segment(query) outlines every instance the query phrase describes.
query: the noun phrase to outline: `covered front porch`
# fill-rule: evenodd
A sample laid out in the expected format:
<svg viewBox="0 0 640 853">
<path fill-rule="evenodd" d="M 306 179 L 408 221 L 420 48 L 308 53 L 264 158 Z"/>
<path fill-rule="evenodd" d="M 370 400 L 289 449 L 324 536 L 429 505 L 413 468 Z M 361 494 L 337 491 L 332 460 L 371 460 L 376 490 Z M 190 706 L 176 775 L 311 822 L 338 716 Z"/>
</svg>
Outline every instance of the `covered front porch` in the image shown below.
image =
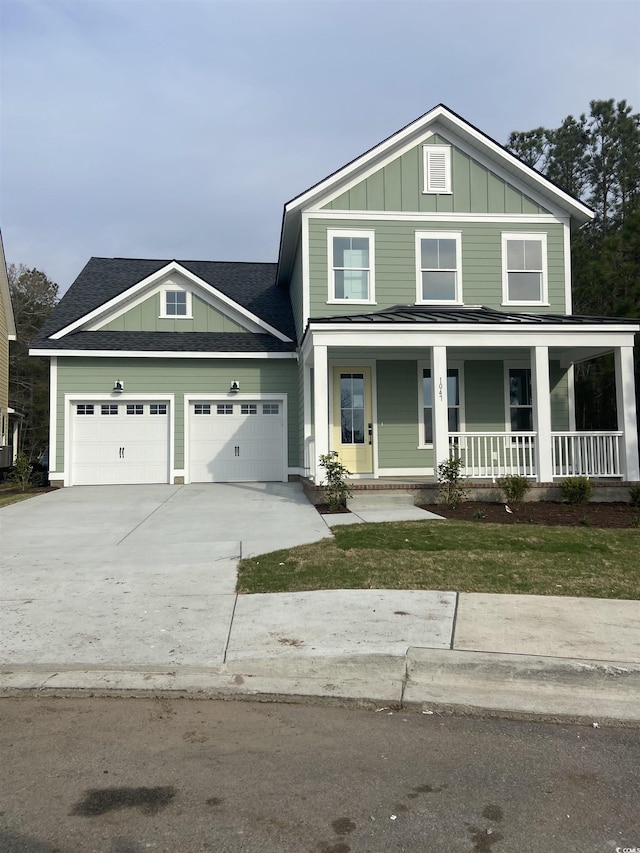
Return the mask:
<svg viewBox="0 0 640 853">
<path fill-rule="evenodd" d="M 322 482 L 319 457 L 334 449 L 352 473 L 352 480 L 436 482 L 438 464 L 455 454 L 464 460 L 464 478 L 489 484 L 506 475 L 523 475 L 535 483 L 551 483 L 574 475 L 615 482 L 640 481 L 633 353 L 633 337 L 640 327 L 627 321 L 555 316 L 508 315 L 486 309 L 467 309 L 420 312 L 405 309 L 390 313 L 386 323 L 381 315 L 311 321 L 303 344 L 304 432 L 304 473 L 311 482 Z M 617 429 L 610 431 L 582 431 L 576 430 L 573 379 L 574 364 L 609 352 L 615 355 Z"/>
</svg>

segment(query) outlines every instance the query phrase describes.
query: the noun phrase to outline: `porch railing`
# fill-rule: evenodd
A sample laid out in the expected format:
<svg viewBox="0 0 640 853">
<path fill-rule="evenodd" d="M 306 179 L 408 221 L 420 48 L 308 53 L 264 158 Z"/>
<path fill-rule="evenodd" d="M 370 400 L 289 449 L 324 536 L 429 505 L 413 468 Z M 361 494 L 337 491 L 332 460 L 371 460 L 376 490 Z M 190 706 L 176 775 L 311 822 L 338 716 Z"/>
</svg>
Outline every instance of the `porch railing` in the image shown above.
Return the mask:
<svg viewBox="0 0 640 853">
<path fill-rule="evenodd" d="M 536 477 L 536 461 L 535 444 L 536 436 L 534 432 L 513 434 L 505 433 L 467 432 L 463 433 L 449 433 L 450 449 L 464 460 L 464 477 L 469 478 L 494 479 L 500 477 L 518 475 L 529 477 Z"/>
<path fill-rule="evenodd" d="M 620 445 L 623 432 L 568 432 L 566 433 L 552 433 L 553 472 L 558 477 L 576 476 L 599 477 L 622 477 Z"/>
</svg>

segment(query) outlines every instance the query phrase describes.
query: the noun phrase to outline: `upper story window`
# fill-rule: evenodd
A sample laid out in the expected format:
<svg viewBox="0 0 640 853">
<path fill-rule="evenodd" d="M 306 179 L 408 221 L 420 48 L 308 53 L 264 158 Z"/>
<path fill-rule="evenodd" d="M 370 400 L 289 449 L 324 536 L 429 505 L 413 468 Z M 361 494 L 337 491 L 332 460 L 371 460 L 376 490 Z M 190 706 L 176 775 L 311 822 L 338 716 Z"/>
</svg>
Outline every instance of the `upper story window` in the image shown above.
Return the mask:
<svg viewBox="0 0 640 853">
<path fill-rule="evenodd" d="M 546 234 L 514 234 L 502 233 L 503 304 L 548 304 L 547 283 L 547 247 Z"/>
<path fill-rule="evenodd" d="M 461 260 L 461 235 L 457 233 L 416 232 L 417 303 L 462 303 Z"/>
<path fill-rule="evenodd" d="M 174 287 L 164 289 L 161 293 L 161 311 L 160 316 L 163 318 L 191 318 L 192 314 L 192 300 L 190 291 Z"/>
<path fill-rule="evenodd" d="M 424 145 L 423 150 L 423 194 L 451 194 L 451 147 L 447 145 Z"/>
<path fill-rule="evenodd" d="M 374 292 L 374 231 L 354 231 L 328 230 L 329 302 L 373 303 L 375 299 Z"/>
</svg>

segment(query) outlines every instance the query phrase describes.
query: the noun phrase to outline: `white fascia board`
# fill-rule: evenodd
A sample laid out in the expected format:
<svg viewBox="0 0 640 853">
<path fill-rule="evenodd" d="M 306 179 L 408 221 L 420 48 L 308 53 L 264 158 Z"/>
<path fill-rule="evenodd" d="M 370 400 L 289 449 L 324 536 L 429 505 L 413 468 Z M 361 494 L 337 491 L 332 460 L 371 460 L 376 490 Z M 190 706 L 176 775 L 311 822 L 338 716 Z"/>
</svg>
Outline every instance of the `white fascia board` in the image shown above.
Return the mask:
<svg viewBox="0 0 640 853">
<path fill-rule="evenodd" d="M 64 350 L 30 349 L 28 355 L 37 356 L 120 358 L 168 358 L 191 359 L 292 359 L 297 360 L 297 352 L 272 353 L 256 352 L 209 352 L 133 351 L 99 350 Z"/>
<path fill-rule="evenodd" d="M 634 332 L 628 328 L 621 332 L 619 327 L 586 326 L 576 327 L 559 326 L 542 329 L 538 326 L 522 326 L 516 327 L 492 326 L 452 325 L 446 324 L 415 329 L 400 328 L 396 325 L 380 325 L 373 329 L 369 326 L 353 324 L 348 326 L 335 326 L 333 330 L 309 328 L 313 346 L 370 348 L 394 348 L 443 346 L 452 348 L 459 347 L 522 347 L 541 346 L 584 347 L 587 335 L 595 348 L 613 348 L 623 346 L 633 346 Z"/>
<path fill-rule="evenodd" d="M 122 303 L 126 302 L 125 311 L 130 307 L 132 298 L 142 294 L 144 299 L 149 295 L 148 291 L 156 284 L 160 285 L 165 277 L 173 273 L 181 275 L 242 317 L 284 342 L 291 342 L 291 339 L 194 274 L 174 260 L 162 268 L 102 305 L 67 326 L 50 336 L 54 340 L 60 339 L 71 332 L 109 315 L 109 319 Z"/>
</svg>

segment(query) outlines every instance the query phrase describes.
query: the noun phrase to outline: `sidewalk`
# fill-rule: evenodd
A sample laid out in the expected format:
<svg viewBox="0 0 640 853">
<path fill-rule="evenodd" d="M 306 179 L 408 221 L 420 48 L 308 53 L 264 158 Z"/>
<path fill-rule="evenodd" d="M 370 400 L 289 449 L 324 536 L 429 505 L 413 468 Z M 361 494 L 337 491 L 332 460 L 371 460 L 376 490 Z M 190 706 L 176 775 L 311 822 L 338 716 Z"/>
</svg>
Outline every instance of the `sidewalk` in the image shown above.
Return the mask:
<svg viewBox="0 0 640 853">
<path fill-rule="evenodd" d="M 640 602 L 567 598 L 408 591 L 348 590 L 325 592 L 237 596 L 223 653 L 211 653 L 209 665 L 121 664 L 115 668 L 96 655 L 95 664 L 57 666 L 4 666 L 0 674 L 0 696 L 28 690 L 60 695 L 75 691 L 178 695 L 372 703 L 380 707 L 413 707 L 429 712 L 449 711 L 584 719 L 601 724 L 611 720 L 640 723 Z"/>
<path fill-rule="evenodd" d="M 331 524 L 423 518 L 427 514 L 412 505 L 376 506 L 375 494 L 352 507 L 352 514 L 321 518 L 305 499 L 297 483 L 241 486 L 185 487 L 90 487 L 61 491 L 6 508 L 2 512 L 3 569 L 0 602 L 0 697 L 30 691 L 59 695 L 78 691 L 117 694 L 208 696 L 365 703 L 379 708 L 405 706 L 436 713 L 446 711 L 607 721 L 640 722 L 640 601 L 494 595 L 433 591 L 351 590 L 262 595 L 235 595 L 235 569 L 239 557 L 325 538 Z M 40 537 L 25 537 L 24 530 L 39 530 Z"/>
</svg>

